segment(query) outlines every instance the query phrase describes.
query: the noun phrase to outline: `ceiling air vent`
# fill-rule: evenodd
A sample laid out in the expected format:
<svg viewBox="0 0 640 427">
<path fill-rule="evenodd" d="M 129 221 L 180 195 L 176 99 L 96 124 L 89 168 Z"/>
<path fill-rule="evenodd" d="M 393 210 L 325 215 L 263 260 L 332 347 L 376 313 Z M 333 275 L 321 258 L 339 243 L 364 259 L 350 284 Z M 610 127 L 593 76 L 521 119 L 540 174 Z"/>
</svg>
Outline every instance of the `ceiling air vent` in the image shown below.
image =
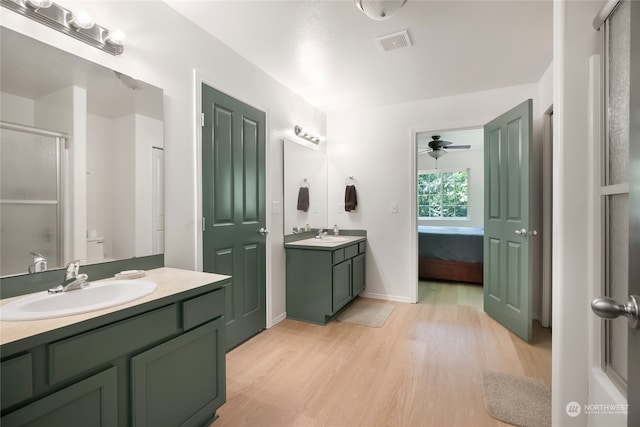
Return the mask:
<svg viewBox="0 0 640 427">
<path fill-rule="evenodd" d="M 411 39 L 407 30 L 375 38 L 376 43 L 380 48 L 384 52 L 403 49 L 411 47 L 412 45 Z"/>
</svg>

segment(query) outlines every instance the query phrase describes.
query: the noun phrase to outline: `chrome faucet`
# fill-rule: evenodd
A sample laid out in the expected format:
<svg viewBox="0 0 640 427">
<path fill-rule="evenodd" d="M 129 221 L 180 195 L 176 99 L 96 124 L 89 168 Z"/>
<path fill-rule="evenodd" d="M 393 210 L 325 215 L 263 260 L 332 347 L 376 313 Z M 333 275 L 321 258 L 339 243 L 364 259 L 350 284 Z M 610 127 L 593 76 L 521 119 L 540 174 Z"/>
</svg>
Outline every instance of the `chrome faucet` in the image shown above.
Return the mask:
<svg viewBox="0 0 640 427">
<path fill-rule="evenodd" d="M 65 279 L 61 284 L 54 288 L 48 290 L 49 293 L 57 293 L 66 292 L 83 288 L 89 285 L 88 278 L 87 274 L 78 274 L 80 265 L 80 261 L 76 260 L 69 263 L 66 267 Z"/>
<path fill-rule="evenodd" d="M 36 252 L 30 252 L 33 257 L 33 263 L 28 266 L 28 271 L 31 275 L 31 273 L 42 272 L 47 270 L 47 262 L 45 257 L 40 254 Z"/>
<path fill-rule="evenodd" d="M 316 238 L 317 239 L 321 239 L 328 234 L 327 233 L 323 228 L 320 228 L 318 231 Z"/>
</svg>

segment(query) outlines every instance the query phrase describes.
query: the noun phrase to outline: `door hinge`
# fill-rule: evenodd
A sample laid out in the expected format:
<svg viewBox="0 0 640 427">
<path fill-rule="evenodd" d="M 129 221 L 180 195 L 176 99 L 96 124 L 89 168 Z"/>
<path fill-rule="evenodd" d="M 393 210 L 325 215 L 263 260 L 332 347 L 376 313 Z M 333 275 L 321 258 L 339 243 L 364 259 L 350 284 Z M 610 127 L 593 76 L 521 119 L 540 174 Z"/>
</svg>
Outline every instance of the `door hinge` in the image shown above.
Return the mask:
<svg viewBox="0 0 640 427">
<path fill-rule="evenodd" d="M 202 230 L 204 233 L 206 226 L 206 222 L 205 217 L 202 217 Z"/>
<path fill-rule="evenodd" d="M 204 127 L 205 125 L 205 113 L 201 113 L 201 126 Z"/>
</svg>

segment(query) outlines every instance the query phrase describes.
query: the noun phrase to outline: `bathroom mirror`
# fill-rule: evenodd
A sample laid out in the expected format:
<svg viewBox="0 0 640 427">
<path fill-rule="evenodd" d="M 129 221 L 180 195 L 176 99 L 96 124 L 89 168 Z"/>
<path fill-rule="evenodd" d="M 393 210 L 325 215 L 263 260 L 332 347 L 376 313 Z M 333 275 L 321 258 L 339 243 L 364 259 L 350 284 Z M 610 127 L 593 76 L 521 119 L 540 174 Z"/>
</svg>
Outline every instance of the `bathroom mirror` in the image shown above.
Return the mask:
<svg viewBox="0 0 640 427">
<path fill-rule="evenodd" d="M 38 253 L 46 258 L 49 270 L 62 267 L 71 260 L 80 259 L 86 264 L 164 253 L 163 148 L 163 90 L 121 74 L 1 26 L 0 113 L 1 129 L 0 228 L 0 276 L 25 274 L 35 258 L 30 252 Z"/>
<path fill-rule="evenodd" d="M 312 228 L 326 228 L 328 219 L 327 200 L 328 195 L 327 190 L 328 183 L 327 176 L 327 158 L 324 145 L 317 145 L 301 141 L 299 142 L 284 138 L 283 142 L 284 146 L 284 234 L 291 234 L 294 228 L 304 228 L 307 224 Z"/>
</svg>

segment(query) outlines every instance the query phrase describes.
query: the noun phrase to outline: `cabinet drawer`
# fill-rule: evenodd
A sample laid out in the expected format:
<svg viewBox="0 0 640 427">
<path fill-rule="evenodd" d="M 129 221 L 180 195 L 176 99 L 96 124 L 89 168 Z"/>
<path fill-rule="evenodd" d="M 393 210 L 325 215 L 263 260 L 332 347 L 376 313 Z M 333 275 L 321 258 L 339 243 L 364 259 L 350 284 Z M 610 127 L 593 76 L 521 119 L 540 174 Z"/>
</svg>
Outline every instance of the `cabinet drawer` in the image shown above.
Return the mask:
<svg viewBox="0 0 640 427">
<path fill-rule="evenodd" d="M 343 247 L 342 249 L 340 249 L 333 251 L 333 264 L 336 264 L 341 262 L 344 261 L 345 257 L 345 251 Z"/>
<path fill-rule="evenodd" d="M 2 409 L 6 408 L 23 400 L 30 398 L 33 394 L 32 383 L 33 385 L 32 370 L 32 355 L 30 353 L 12 358 L 2 362 L 0 366 L 1 394 L 1 405 Z"/>
<path fill-rule="evenodd" d="M 364 253 L 366 250 L 366 241 L 363 241 L 358 243 L 358 253 Z"/>
<path fill-rule="evenodd" d="M 1 421 L 2 427 L 61 426 L 78 426 L 87 427 L 114 426 L 118 425 L 118 399 L 117 368 L 113 367 L 47 396 L 2 417 Z"/>
<path fill-rule="evenodd" d="M 182 313 L 183 328 L 187 330 L 220 316 L 224 315 L 225 311 L 225 297 L 224 288 L 194 298 L 183 302 L 183 315 Z"/>
<path fill-rule="evenodd" d="M 358 244 L 354 244 L 345 248 L 345 259 L 347 259 L 352 258 L 358 254 Z"/>
<path fill-rule="evenodd" d="M 52 343 L 48 346 L 49 360 L 49 384 L 53 384 L 111 361 L 121 356 L 174 335 L 178 332 L 178 325 L 177 306 L 175 304 L 106 326 L 102 328 Z"/>
</svg>

